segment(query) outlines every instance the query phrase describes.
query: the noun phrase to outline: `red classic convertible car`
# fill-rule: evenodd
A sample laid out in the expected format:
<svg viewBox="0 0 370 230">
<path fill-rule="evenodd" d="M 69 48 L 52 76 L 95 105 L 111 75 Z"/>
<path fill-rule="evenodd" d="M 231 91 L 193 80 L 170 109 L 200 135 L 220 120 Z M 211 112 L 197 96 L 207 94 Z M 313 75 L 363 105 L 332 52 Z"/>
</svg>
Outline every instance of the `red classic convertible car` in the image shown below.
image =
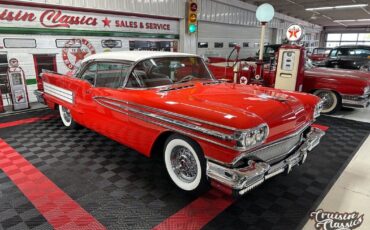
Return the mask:
<svg viewBox="0 0 370 230">
<path fill-rule="evenodd" d="M 323 48 L 314 48 L 312 52 L 308 55 L 307 56 L 308 58 L 312 60 L 312 64 L 316 65 L 322 65 L 326 64 L 322 61 L 325 61 L 327 57 L 331 50 L 331 48 L 325 48 L 321 47 Z"/>
<path fill-rule="evenodd" d="M 365 108 L 370 106 L 370 73 L 357 70 L 350 70 L 315 67 L 308 61 L 306 61 L 305 65 L 303 85 L 303 91 L 317 95 L 324 100 L 322 113 L 330 114 L 340 110 L 341 107 L 360 108 Z M 263 79 L 255 79 L 255 62 L 237 61 L 233 61 L 212 63 L 208 63 L 208 67 L 217 79 L 232 82 L 236 82 L 242 84 L 258 84 L 270 87 L 274 87 L 275 77 L 276 72 L 274 66 L 277 63 L 270 65 L 266 64 L 265 66 Z"/>
<path fill-rule="evenodd" d="M 295 166 L 304 162 L 308 153 L 318 144 L 324 132 L 311 126 L 315 119 L 320 114 L 321 104 L 318 97 L 309 94 L 289 92 L 256 86 L 244 86 L 220 82 L 211 75 L 202 58 L 195 55 L 176 53 L 132 51 L 105 53 L 93 55 L 84 60 L 80 69 L 74 76 L 67 76 L 49 72 L 42 73 L 44 91 L 42 95 L 45 101 L 50 108 L 59 110 L 62 123 L 68 127 L 74 127 L 80 124 L 134 149 L 148 157 L 161 156 L 170 178 L 182 190 L 196 192 L 202 191 L 210 183 L 222 190 L 231 192 L 235 195 L 242 195 L 271 177 L 284 172 L 288 172 Z"/>
</svg>

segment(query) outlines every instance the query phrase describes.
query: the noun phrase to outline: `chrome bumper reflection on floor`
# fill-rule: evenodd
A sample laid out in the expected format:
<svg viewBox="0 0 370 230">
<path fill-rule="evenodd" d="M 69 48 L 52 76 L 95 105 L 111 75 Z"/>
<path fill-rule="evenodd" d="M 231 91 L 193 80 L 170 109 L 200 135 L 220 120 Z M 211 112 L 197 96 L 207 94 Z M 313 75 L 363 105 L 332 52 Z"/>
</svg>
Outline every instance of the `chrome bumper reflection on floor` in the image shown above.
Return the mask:
<svg viewBox="0 0 370 230">
<path fill-rule="evenodd" d="M 229 168 L 210 161 L 207 162 L 207 176 L 234 190 L 238 191 L 239 195 L 242 195 L 264 182 L 266 180 L 281 173 L 285 172 L 289 173 L 294 166 L 305 162 L 308 152 L 318 145 L 322 136 L 324 136 L 325 132 L 317 128 L 312 127 L 310 131 L 306 136 L 304 141 L 290 156 L 283 160 L 272 165 L 264 162 L 256 162 L 252 160 L 248 161 L 248 166 L 241 168 Z"/>
</svg>

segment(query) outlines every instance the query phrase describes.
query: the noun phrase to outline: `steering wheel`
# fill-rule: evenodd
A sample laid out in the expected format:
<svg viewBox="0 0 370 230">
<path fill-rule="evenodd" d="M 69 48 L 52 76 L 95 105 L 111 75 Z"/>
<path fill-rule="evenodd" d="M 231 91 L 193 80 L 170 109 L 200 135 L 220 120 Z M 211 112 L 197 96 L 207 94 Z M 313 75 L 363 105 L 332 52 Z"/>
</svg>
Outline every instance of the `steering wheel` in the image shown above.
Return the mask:
<svg viewBox="0 0 370 230">
<path fill-rule="evenodd" d="M 192 80 L 192 79 L 196 78 L 198 78 L 192 75 L 188 75 L 182 78 L 178 81 L 175 83 L 180 83 Z"/>
</svg>

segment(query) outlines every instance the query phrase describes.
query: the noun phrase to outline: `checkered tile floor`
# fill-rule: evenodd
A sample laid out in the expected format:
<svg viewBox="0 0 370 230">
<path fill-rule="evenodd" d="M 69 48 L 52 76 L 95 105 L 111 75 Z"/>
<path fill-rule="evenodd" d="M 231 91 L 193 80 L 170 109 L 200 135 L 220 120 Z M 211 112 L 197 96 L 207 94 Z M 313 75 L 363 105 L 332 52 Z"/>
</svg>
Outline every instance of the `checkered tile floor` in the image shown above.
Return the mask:
<svg viewBox="0 0 370 230">
<path fill-rule="evenodd" d="M 126 147 L 87 129 L 71 130 L 64 128 L 58 118 L 14 127 L 0 129 L 0 137 L 36 167 L 84 209 L 109 229 L 151 229 L 197 198 L 179 190 L 172 184 L 166 174 L 164 167 Z M 318 123 L 331 127 L 319 147 L 313 151 L 306 164 L 292 171 L 289 175 L 276 177 L 237 201 L 204 227 L 206 229 L 293 229 L 299 227 L 304 221 L 309 211 L 315 209 L 315 205 L 322 198 L 362 141 L 370 133 L 370 124 L 325 117 L 321 117 Z M 47 229 L 52 228 L 45 219 L 23 195 L 4 173 L 0 171 L 0 229 Z M 32 114 L 12 118 L 19 119 Z M 42 116 L 51 112 L 43 111 Z M 0 118 L 0 123 L 5 121 Z"/>
<path fill-rule="evenodd" d="M 47 223 L 45 218 L 40 214 L 30 202 L 23 194 L 6 175 L 1 169 L 0 172 L 0 229 L 52 229 L 52 227 Z"/>
</svg>

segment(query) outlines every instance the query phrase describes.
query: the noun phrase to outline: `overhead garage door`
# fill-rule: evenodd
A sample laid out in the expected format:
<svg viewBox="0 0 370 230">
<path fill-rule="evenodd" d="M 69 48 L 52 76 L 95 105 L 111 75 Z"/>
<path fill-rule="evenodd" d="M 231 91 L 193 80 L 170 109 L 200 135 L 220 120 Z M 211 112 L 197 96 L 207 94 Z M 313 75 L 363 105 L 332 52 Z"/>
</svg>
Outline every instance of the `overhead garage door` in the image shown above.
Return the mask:
<svg viewBox="0 0 370 230">
<path fill-rule="evenodd" d="M 219 56 L 224 57 L 228 55 L 232 49 L 232 45 L 235 43 L 239 44 L 242 47 L 241 52 L 241 57 L 246 57 L 255 56 L 255 54 L 258 50 L 259 46 L 259 40 L 261 29 L 260 27 L 250 27 L 208 22 L 200 21 L 198 27 L 198 45 L 197 52 L 199 55 L 212 56 Z M 266 31 L 265 43 L 272 43 L 272 39 L 273 29 L 267 28 Z"/>
</svg>

